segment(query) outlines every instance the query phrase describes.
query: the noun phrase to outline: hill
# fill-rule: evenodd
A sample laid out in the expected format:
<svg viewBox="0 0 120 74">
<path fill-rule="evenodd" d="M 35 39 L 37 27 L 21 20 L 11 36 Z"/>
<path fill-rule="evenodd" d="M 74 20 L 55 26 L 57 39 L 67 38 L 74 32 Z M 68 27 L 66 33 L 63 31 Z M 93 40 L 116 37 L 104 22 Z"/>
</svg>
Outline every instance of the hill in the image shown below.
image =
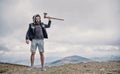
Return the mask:
<svg viewBox="0 0 120 74">
<path fill-rule="evenodd" d="M 70 56 L 57 60 L 52 62 L 47 65 L 50 66 L 58 66 L 71 63 L 73 64 L 77 63 L 86 62 L 92 62 L 93 60 L 83 57 L 75 55 L 74 56 Z"/>
<path fill-rule="evenodd" d="M 5 63 L 0 63 L 0 74 L 120 74 L 120 61 L 113 61 L 111 62 L 92 62 L 82 63 L 72 64 L 68 64 L 60 66 L 46 67 L 47 71 L 41 71 L 40 68 L 35 68 L 30 71 L 27 70 L 28 66 L 18 65 L 11 64 Z"/>
</svg>

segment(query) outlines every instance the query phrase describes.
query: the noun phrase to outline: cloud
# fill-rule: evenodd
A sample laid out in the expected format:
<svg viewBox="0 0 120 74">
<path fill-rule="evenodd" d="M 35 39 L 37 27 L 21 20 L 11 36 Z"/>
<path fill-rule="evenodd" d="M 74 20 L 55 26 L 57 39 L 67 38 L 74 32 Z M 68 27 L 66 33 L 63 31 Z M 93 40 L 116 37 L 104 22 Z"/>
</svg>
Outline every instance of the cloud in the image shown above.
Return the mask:
<svg viewBox="0 0 120 74">
<path fill-rule="evenodd" d="M 10 50 L 6 47 L 2 45 L 0 45 L 0 51 L 7 51 Z"/>
<path fill-rule="evenodd" d="M 51 1 L 46 0 L 42 1 L 43 0 L 37 0 L 33 1 L 31 0 L 27 0 L 23 1 L 23 0 L 18 1 L 14 0 L 8 1 L 10 0 L 1 0 L 0 3 L 0 11 L 1 9 L 0 20 L 1 24 L 0 25 L 0 39 L 2 48 L 1 51 L 4 49 L 6 50 L 8 47 L 10 51 L 6 54 L 4 54 L 8 56 L 12 54 L 15 55 L 21 55 L 21 54 L 26 56 L 29 55 L 29 46 L 31 45 L 26 45 L 25 42 L 25 35 L 28 28 L 28 24 L 32 22 L 32 16 L 35 14 L 40 13 L 43 22 L 47 23 L 47 19 L 43 19 L 43 12 L 48 12 L 48 15 L 50 16 L 62 18 L 66 19 L 63 22 L 55 20 L 52 20 L 52 25 L 50 29 L 47 29 L 49 37 L 49 39 L 45 41 L 45 45 L 46 55 L 50 56 L 55 55 L 61 56 L 64 53 L 62 56 L 72 55 L 76 54 L 85 56 L 87 57 L 95 55 L 101 56 L 104 55 L 104 56 L 109 55 L 118 55 L 119 51 L 120 40 L 119 29 L 120 25 L 119 24 L 119 5 L 117 0 L 69 0 L 71 1 L 65 0 L 58 0 L 60 1 L 54 0 L 49 0 Z"/>
<path fill-rule="evenodd" d="M 4 54 L 5 56 L 5 53 L 10 51 L 6 46 L 0 45 L 0 56 L 1 58 Z"/>
<path fill-rule="evenodd" d="M 115 45 L 85 45 L 77 44 L 79 45 L 73 44 L 72 45 L 66 44 L 61 44 L 61 42 L 58 46 L 55 42 L 55 44 L 52 45 L 56 45 L 56 48 L 53 47 L 55 46 L 52 46 L 46 47 L 46 55 L 49 56 L 47 55 L 52 56 L 56 56 L 63 57 L 67 56 L 76 55 L 87 57 L 89 58 L 93 57 L 97 57 L 112 56 L 120 56 L 119 52 L 120 54 L 120 47 Z M 65 55 L 60 55 L 63 54 Z M 53 50 L 55 51 L 52 51 Z"/>
</svg>

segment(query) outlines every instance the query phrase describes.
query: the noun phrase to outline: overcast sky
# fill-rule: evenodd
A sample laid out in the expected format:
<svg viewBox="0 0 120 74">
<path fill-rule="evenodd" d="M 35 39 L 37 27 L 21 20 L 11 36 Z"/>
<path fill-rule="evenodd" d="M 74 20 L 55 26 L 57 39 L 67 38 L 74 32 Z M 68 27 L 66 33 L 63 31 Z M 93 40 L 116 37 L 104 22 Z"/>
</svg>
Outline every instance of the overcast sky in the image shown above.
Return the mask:
<svg viewBox="0 0 120 74">
<path fill-rule="evenodd" d="M 120 1 L 118 0 L 0 0 L 0 51 L 0 59 L 6 57 L 20 57 L 18 56 L 24 57 L 28 57 L 29 59 L 30 53 L 30 43 L 28 46 L 25 42 L 25 38 L 26 32 L 28 28 L 28 24 L 32 22 L 32 16 L 35 14 L 40 14 L 44 23 L 48 23 L 48 20 L 43 18 L 43 13 L 46 12 L 48 13 L 48 16 L 63 18 L 65 21 L 52 20 L 52 23 L 51 28 L 47 29 L 49 37 L 49 39 L 45 40 L 45 56 L 48 57 L 63 57 L 73 55 L 77 55 L 87 57 L 93 57 L 98 56 L 96 57 L 109 56 L 120 56 L 120 35 L 119 31 L 120 25 Z"/>
</svg>

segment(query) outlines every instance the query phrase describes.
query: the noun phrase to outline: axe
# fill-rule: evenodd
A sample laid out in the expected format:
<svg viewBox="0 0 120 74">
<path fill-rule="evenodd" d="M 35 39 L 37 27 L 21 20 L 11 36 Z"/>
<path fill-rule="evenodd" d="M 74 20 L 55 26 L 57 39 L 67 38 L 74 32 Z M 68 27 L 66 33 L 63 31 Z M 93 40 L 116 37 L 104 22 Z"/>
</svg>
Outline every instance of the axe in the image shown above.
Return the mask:
<svg viewBox="0 0 120 74">
<path fill-rule="evenodd" d="M 51 17 L 49 18 L 52 19 L 64 21 L 64 19 L 57 18 Z M 44 13 L 44 18 L 48 18 L 47 13 Z"/>
</svg>

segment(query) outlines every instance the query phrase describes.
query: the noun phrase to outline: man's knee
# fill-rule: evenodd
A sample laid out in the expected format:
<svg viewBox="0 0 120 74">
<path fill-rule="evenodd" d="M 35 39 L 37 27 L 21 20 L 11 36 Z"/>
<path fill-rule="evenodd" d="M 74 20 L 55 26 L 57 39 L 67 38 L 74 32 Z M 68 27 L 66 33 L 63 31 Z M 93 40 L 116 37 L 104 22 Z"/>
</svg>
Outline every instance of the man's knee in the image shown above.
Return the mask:
<svg viewBox="0 0 120 74">
<path fill-rule="evenodd" d="M 35 52 L 31 52 L 31 56 L 34 56 L 35 54 Z"/>
<path fill-rule="evenodd" d="M 39 55 L 44 56 L 44 53 L 42 52 L 39 53 L 41 54 Z"/>
</svg>

